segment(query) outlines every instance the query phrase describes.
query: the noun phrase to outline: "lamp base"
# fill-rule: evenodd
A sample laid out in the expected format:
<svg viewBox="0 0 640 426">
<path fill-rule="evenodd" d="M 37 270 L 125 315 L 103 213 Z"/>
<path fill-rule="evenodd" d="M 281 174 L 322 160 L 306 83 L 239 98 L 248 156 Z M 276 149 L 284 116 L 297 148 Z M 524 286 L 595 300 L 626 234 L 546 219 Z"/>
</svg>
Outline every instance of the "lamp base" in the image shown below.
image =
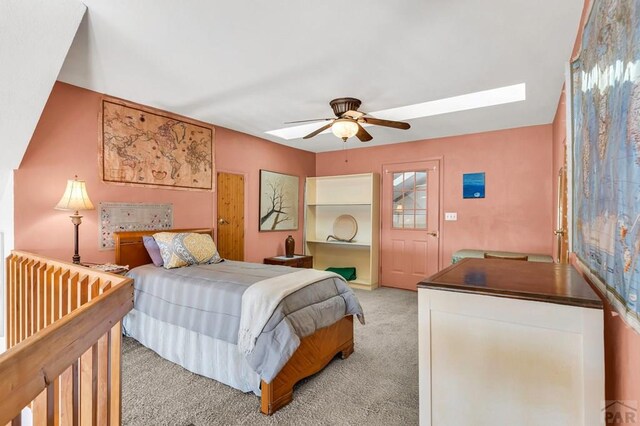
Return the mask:
<svg viewBox="0 0 640 426">
<path fill-rule="evenodd" d="M 74 225 L 74 254 L 72 258 L 74 264 L 80 264 L 79 245 L 79 225 L 81 224 L 81 220 L 82 216 L 81 217 L 76 210 L 75 214 L 70 216 Z"/>
</svg>

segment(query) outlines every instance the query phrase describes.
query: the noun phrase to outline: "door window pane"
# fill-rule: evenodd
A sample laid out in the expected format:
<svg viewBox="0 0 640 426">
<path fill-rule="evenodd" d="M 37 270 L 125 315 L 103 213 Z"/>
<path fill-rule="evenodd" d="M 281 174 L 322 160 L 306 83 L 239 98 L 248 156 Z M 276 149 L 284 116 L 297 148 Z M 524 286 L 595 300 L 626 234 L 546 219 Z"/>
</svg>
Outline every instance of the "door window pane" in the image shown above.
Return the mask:
<svg viewBox="0 0 640 426">
<path fill-rule="evenodd" d="M 394 191 L 393 196 L 393 210 L 394 214 L 398 213 L 402 213 L 404 209 L 404 200 L 403 193 L 400 191 Z"/>
<path fill-rule="evenodd" d="M 403 225 L 404 224 L 403 228 L 414 228 L 414 216 L 412 211 L 411 214 L 406 214 L 402 217 L 404 217 Z"/>
<path fill-rule="evenodd" d="M 397 172 L 393 173 L 393 187 L 392 214 L 393 228 L 416 229 L 426 229 L 427 221 L 426 213 L 427 205 L 427 172 L 423 170 L 421 171 L 413 171 Z"/>
<path fill-rule="evenodd" d="M 416 184 L 416 189 L 419 190 L 426 191 L 427 173 L 425 172 L 416 172 L 415 176 Z"/>
<path fill-rule="evenodd" d="M 403 188 L 406 190 L 413 190 L 415 187 L 415 173 L 413 172 L 405 172 L 404 175 Z"/>
<path fill-rule="evenodd" d="M 413 210 L 415 207 L 414 194 L 409 192 L 404 195 L 402 204 L 405 211 L 408 210 Z"/>
<path fill-rule="evenodd" d="M 427 207 L 427 203 L 426 199 L 427 195 L 426 191 L 416 191 L 415 196 L 416 197 L 415 202 L 415 208 L 418 209 L 426 209 Z"/>
</svg>

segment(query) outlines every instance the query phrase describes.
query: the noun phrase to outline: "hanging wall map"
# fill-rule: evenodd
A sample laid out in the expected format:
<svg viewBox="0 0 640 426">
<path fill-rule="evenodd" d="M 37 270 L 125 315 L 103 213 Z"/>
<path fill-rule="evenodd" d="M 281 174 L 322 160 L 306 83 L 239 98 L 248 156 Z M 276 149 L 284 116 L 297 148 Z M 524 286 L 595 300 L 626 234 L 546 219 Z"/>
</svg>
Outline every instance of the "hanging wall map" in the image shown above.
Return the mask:
<svg viewBox="0 0 640 426">
<path fill-rule="evenodd" d="M 640 330 L 640 173 L 640 2 L 632 0 L 595 0 L 583 36 L 580 55 L 572 64 L 572 108 L 574 136 L 573 161 L 573 250 L 603 285 L 602 290 L 630 324 Z"/>
<path fill-rule="evenodd" d="M 101 161 L 100 168 L 104 182 L 141 185 L 174 189 L 201 190 L 213 190 L 214 166 L 213 155 L 214 133 L 213 127 L 168 113 L 114 99 L 103 99 L 101 118 Z"/>
<path fill-rule="evenodd" d="M 98 228 L 100 249 L 105 250 L 114 249 L 113 233 L 121 231 L 162 230 L 169 230 L 173 228 L 173 204 L 165 204 L 130 203 L 102 202 L 99 205 L 99 219 Z"/>
</svg>

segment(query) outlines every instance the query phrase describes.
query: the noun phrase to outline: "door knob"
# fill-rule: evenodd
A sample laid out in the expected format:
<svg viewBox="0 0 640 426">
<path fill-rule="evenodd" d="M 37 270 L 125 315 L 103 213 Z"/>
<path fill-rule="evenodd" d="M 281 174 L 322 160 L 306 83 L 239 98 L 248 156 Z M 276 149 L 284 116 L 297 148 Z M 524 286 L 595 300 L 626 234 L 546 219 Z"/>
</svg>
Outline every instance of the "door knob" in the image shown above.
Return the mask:
<svg viewBox="0 0 640 426">
<path fill-rule="evenodd" d="M 426 233 L 431 236 L 432 236 L 437 238 L 438 236 L 438 232 L 436 231 L 430 231 Z"/>
<path fill-rule="evenodd" d="M 226 224 L 230 223 L 229 222 L 222 218 L 219 218 L 218 220 L 218 224 L 222 225 Z"/>
</svg>

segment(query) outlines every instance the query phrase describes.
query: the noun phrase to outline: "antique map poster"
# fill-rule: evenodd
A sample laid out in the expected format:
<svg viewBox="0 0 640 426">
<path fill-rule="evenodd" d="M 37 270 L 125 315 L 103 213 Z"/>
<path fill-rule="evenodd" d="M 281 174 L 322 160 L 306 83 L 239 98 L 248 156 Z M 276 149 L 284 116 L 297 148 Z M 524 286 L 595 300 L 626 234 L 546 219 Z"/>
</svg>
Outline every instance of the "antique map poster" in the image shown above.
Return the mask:
<svg viewBox="0 0 640 426">
<path fill-rule="evenodd" d="M 595 0 L 587 24 L 584 30 L 579 57 L 572 63 L 572 108 L 574 137 L 573 158 L 573 222 L 573 250 L 596 278 L 610 301 L 634 328 L 640 331 L 640 52 L 640 2 L 628 0 Z"/>
<path fill-rule="evenodd" d="M 168 113 L 114 99 L 105 98 L 102 102 L 101 119 L 101 161 L 100 168 L 104 182 L 141 185 L 174 189 L 213 190 L 214 163 L 213 158 L 214 131 L 212 127 Z"/>
</svg>

